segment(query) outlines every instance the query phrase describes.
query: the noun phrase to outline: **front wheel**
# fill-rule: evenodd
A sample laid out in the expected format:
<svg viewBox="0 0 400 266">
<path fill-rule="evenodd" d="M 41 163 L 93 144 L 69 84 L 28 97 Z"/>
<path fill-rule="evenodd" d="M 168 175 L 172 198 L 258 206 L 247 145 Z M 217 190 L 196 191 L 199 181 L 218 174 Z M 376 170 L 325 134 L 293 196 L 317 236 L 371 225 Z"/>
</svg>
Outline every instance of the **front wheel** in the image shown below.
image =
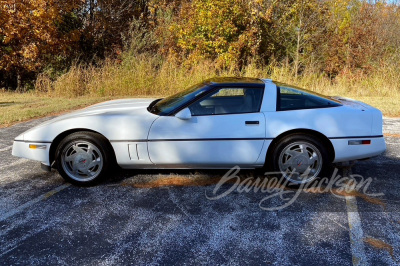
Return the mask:
<svg viewBox="0 0 400 266">
<path fill-rule="evenodd" d="M 76 185 L 83 186 L 87 186 L 95 184 L 102 180 L 110 168 L 112 161 L 112 153 L 110 145 L 104 137 L 98 134 L 90 132 L 79 132 L 69 135 L 63 139 L 59 145 L 56 152 L 56 161 L 58 170 L 61 176 L 67 181 Z"/>
<path fill-rule="evenodd" d="M 307 135 L 294 134 L 296 135 L 291 135 L 279 141 L 274 150 L 273 155 L 273 159 L 274 169 L 282 173 L 282 176 L 290 182 L 290 183 L 300 185 L 309 183 L 321 176 L 329 163 L 329 158 L 328 153 L 321 141 L 314 137 Z"/>
</svg>

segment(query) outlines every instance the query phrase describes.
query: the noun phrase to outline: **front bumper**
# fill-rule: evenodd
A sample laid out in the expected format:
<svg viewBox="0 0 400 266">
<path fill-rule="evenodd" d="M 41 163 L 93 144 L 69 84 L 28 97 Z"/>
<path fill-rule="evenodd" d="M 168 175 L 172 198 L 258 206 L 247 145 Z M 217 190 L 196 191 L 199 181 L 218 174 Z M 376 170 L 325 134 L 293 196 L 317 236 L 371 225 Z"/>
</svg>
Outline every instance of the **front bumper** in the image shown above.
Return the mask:
<svg viewBox="0 0 400 266">
<path fill-rule="evenodd" d="M 335 139 L 331 139 L 331 141 L 335 150 L 335 156 L 334 163 L 347 161 L 364 159 L 380 155 L 386 150 L 386 146 L 385 141 L 383 136 L 381 137 L 376 137 L 368 138 L 370 137 L 357 138 Z M 349 145 L 349 141 L 354 141 L 357 140 L 371 140 L 370 144 L 364 145 Z"/>
<path fill-rule="evenodd" d="M 42 162 L 45 165 L 50 166 L 49 157 L 49 152 L 51 143 L 43 143 L 39 142 L 15 140 L 13 144 L 12 153 L 13 156 L 29 159 Z M 30 148 L 30 145 L 36 145 L 40 147 L 41 148 Z"/>
</svg>

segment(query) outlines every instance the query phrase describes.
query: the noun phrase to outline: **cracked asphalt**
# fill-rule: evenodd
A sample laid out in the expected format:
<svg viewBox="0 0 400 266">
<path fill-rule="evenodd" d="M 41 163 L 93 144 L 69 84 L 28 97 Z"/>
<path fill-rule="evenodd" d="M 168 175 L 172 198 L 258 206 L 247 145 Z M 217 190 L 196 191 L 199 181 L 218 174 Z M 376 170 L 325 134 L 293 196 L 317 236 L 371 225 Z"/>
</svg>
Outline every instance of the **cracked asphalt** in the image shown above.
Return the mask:
<svg viewBox="0 0 400 266">
<path fill-rule="evenodd" d="M 212 200 L 208 199 L 216 187 L 214 180 L 224 175 L 226 171 L 140 170 L 116 170 L 107 181 L 95 187 L 81 188 L 66 184 L 56 171 L 46 172 L 41 170 L 39 163 L 11 156 L 11 147 L 13 139 L 22 132 L 48 119 L 43 118 L 0 129 L 0 265 L 41 265 L 46 264 L 71 265 L 110 265 L 133 264 L 137 265 L 204 264 L 222 264 L 233 265 L 246 264 L 307 265 L 355 265 L 359 263 L 368 265 L 400 265 L 400 137 L 400 119 L 384 118 L 384 128 L 388 148 L 385 154 L 367 161 L 357 162 L 352 168 L 352 173 L 372 178 L 369 193 L 384 193 L 377 197 L 338 197 L 330 193 L 303 193 L 287 208 L 276 211 L 270 211 L 260 208 L 260 202 L 271 194 L 259 192 L 235 190 L 223 198 Z M 286 201 L 280 197 L 274 197 L 267 203 L 272 206 L 280 206 Z M 241 171 L 240 176 L 245 178 L 256 174 L 251 171 Z M 226 191 L 233 185 L 226 184 L 221 187 Z"/>
</svg>

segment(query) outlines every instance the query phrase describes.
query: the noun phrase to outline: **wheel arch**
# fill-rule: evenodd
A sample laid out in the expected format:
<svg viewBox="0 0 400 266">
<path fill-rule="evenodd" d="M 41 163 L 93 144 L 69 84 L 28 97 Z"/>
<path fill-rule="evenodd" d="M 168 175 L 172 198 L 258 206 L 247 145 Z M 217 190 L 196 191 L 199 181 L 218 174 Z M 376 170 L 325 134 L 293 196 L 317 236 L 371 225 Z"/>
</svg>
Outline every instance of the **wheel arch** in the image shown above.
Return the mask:
<svg viewBox="0 0 400 266">
<path fill-rule="evenodd" d="M 109 140 L 102 134 L 94 130 L 89 129 L 85 128 L 75 128 L 63 132 L 56 136 L 52 142 L 50 146 L 49 155 L 49 161 L 51 166 L 52 166 L 55 160 L 56 156 L 56 151 L 58 146 L 63 139 L 69 135 L 78 132 L 90 132 L 98 134 L 102 136 L 107 141 L 110 146 L 113 153 L 112 155 L 114 159 L 116 158 L 115 151 Z"/>
<path fill-rule="evenodd" d="M 325 147 L 328 151 L 330 163 L 334 160 L 335 156 L 335 150 L 331 141 L 323 134 L 317 131 L 309 129 L 294 129 L 282 133 L 273 139 L 273 140 L 269 146 L 267 152 L 265 163 L 266 166 L 270 166 L 272 155 L 275 148 L 278 143 L 283 139 L 291 135 L 304 134 L 310 136 L 315 137 L 320 140 Z"/>
</svg>

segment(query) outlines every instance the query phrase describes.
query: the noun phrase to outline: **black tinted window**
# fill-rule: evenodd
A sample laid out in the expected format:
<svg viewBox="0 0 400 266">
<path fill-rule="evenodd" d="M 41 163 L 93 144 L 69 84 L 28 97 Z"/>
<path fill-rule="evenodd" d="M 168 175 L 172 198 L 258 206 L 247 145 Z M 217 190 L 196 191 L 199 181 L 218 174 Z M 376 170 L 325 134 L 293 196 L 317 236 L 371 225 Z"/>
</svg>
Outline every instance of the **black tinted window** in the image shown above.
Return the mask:
<svg viewBox="0 0 400 266">
<path fill-rule="evenodd" d="M 210 88 L 202 82 L 189 88 L 183 91 L 177 93 L 166 98 L 160 100 L 155 104 L 151 106 L 148 110 L 153 113 L 159 115 L 164 115 L 168 114 L 179 107 L 186 104 L 205 92 Z"/>
<path fill-rule="evenodd" d="M 302 109 L 319 108 L 333 107 L 340 106 L 340 104 L 332 99 L 312 92 L 299 89 L 292 88 L 288 87 L 280 86 L 278 88 L 278 94 L 277 109 L 278 111 Z"/>
<path fill-rule="evenodd" d="M 206 115 L 236 114 L 243 113 L 247 113 L 258 112 L 260 108 L 263 94 L 263 89 L 259 88 L 222 88 L 189 106 L 190 110 L 193 116 Z"/>
</svg>

